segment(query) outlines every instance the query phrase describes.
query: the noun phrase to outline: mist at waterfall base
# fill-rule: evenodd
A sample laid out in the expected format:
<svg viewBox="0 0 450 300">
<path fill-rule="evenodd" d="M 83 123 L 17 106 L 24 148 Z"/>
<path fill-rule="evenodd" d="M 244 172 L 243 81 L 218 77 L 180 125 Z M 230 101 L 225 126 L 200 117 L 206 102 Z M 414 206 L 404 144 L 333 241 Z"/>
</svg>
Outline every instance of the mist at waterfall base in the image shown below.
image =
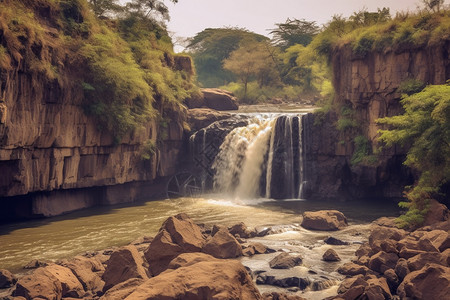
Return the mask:
<svg viewBox="0 0 450 300">
<path fill-rule="evenodd" d="M 224 136 L 223 141 L 216 135 L 217 126 L 211 126 L 201 130 L 191 137 L 191 148 L 198 166 L 203 188 L 236 201 L 245 201 L 251 199 L 304 199 L 304 191 L 307 181 L 304 165 L 304 148 L 302 135 L 303 129 L 302 114 L 292 113 L 279 114 L 269 113 L 267 114 L 248 114 L 235 117 L 235 128 L 232 122 L 227 124 L 229 131 L 221 131 L 220 135 Z M 208 179 L 212 183 L 208 186 Z"/>
</svg>

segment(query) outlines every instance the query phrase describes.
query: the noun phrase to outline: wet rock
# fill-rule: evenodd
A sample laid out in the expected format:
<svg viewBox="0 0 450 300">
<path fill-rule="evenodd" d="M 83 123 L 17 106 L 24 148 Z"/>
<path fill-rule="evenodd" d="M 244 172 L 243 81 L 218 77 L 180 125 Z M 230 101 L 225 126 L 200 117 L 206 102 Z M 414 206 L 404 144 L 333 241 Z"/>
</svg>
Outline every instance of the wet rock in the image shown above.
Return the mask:
<svg viewBox="0 0 450 300">
<path fill-rule="evenodd" d="M 148 276 L 144 267 L 144 262 L 142 258 L 138 252 L 135 246 L 129 245 L 114 251 L 109 259 L 106 263 L 106 267 L 105 271 L 102 276 L 102 279 L 105 283 L 103 290 L 105 292 L 114 286 L 131 278 L 148 279 Z"/>
<path fill-rule="evenodd" d="M 340 285 L 338 289 L 338 293 L 341 294 L 345 293 L 352 288 L 357 286 L 361 286 L 365 287 L 367 284 L 368 283 L 364 280 L 364 276 L 360 274 L 353 277 L 344 279 Z"/>
<path fill-rule="evenodd" d="M 322 259 L 325 261 L 334 262 L 339 261 L 341 260 L 339 256 L 336 252 L 336 251 L 332 249 L 328 249 L 323 255 Z"/>
<path fill-rule="evenodd" d="M 273 258 L 269 263 L 270 267 L 274 269 L 288 269 L 302 264 L 303 258 L 299 255 L 292 255 L 288 253 L 280 253 L 280 254 Z"/>
<path fill-rule="evenodd" d="M 389 240 L 398 241 L 402 239 L 406 236 L 406 231 L 401 229 L 386 227 L 376 225 L 372 227 L 371 233 L 369 237 L 369 244 L 372 249 L 370 256 L 382 250 L 381 245 L 384 241 L 385 242 Z"/>
<path fill-rule="evenodd" d="M 136 288 L 145 282 L 146 281 L 140 278 L 131 278 L 114 286 L 107 291 L 101 298 L 100 296 L 100 300 L 111 300 L 124 299 L 130 295 Z"/>
<path fill-rule="evenodd" d="M 264 292 L 262 296 L 264 300 L 304 300 L 306 299 L 297 295 L 292 295 L 284 293 L 274 292 Z"/>
<path fill-rule="evenodd" d="M 396 265 L 399 258 L 396 254 L 392 253 L 388 253 L 381 251 L 371 257 L 370 258 L 368 266 L 370 269 L 379 273 L 383 273 L 388 269 L 393 269 Z"/>
<path fill-rule="evenodd" d="M 149 279 L 141 285 L 125 299 L 129 300 L 140 299 L 225 299 L 253 299 L 258 300 L 263 298 L 253 283 L 251 278 L 242 264 L 238 261 L 217 259 L 211 256 L 206 260 L 195 262 L 191 261 L 185 256 L 186 263 L 182 266 L 176 269 L 169 269 L 155 277 Z M 202 254 L 204 259 L 207 254 Z M 191 257 L 195 259 L 196 255 Z"/>
<path fill-rule="evenodd" d="M 230 234 L 226 228 L 222 228 L 217 231 L 212 237 L 207 240 L 206 244 L 202 247 L 202 252 L 209 254 L 217 258 L 233 258 L 237 257 L 242 256 L 242 247 L 238 241 Z"/>
<path fill-rule="evenodd" d="M 248 228 L 243 222 L 236 224 L 227 229 L 229 230 L 229 231 L 233 236 L 237 234 L 238 235 L 242 238 L 250 238 L 256 236 L 256 231 L 253 231 Z"/>
<path fill-rule="evenodd" d="M 14 285 L 17 281 L 17 280 L 16 276 L 9 271 L 5 269 L 0 269 L 0 289 L 3 289 L 8 288 Z"/>
<path fill-rule="evenodd" d="M 32 260 L 23 267 L 25 269 L 35 269 L 40 267 L 44 267 L 48 265 L 46 262 L 44 262 L 37 260 Z"/>
<path fill-rule="evenodd" d="M 234 97 L 232 93 L 224 90 L 212 88 L 201 89 L 204 97 L 204 104 L 206 107 L 218 110 L 237 110 L 238 106 L 236 97 Z"/>
<path fill-rule="evenodd" d="M 301 226 L 307 229 L 316 230 L 339 230 L 344 228 L 348 225 L 346 217 L 340 212 L 336 210 L 321 210 L 323 211 L 307 212 L 303 213 L 303 220 Z"/>
<path fill-rule="evenodd" d="M 208 108 L 196 108 L 187 110 L 187 115 L 188 123 L 191 129 L 191 132 L 194 132 L 206 127 L 215 122 L 221 120 L 225 119 L 230 118 L 231 114 L 222 112 Z"/>
<path fill-rule="evenodd" d="M 256 236 L 259 237 L 263 237 L 269 234 L 269 233 L 271 229 L 270 227 L 266 227 L 258 228 L 258 227 L 254 230 L 256 230 Z"/>
<path fill-rule="evenodd" d="M 329 236 L 331 237 L 327 237 L 324 241 L 326 244 L 333 245 L 348 245 L 351 243 L 347 242 L 346 242 L 336 238 Z"/>
<path fill-rule="evenodd" d="M 425 232 L 419 240 L 419 244 L 422 241 L 428 241 L 432 244 L 434 248 L 441 252 L 450 247 L 450 235 L 448 232 L 441 230 L 431 230 L 433 231 Z"/>
<path fill-rule="evenodd" d="M 37 268 L 32 274 L 26 275 L 20 278 L 16 285 L 16 289 L 13 294 L 14 297 L 19 297 L 21 296 L 27 299 L 62 299 L 62 288 L 61 283 L 54 275 L 44 268 Z"/>
<path fill-rule="evenodd" d="M 290 276 L 284 277 L 280 276 L 270 275 L 266 273 L 261 273 L 263 274 L 258 274 L 256 281 L 257 284 L 263 284 L 277 286 L 285 288 L 290 287 L 296 287 L 302 290 L 306 289 L 311 283 L 311 281 L 307 278 L 303 278 L 294 276 Z"/>
<path fill-rule="evenodd" d="M 411 298 L 412 299 L 447 299 L 450 294 L 450 268 L 435 264 L 428 264 L 422 269 L 409 273 L 397 289 L 397 294 L 403 299 Z"/>
<path fill-rule="evenodd" d="M 205 243 L 205 239 L 202 234 L 200 227 L 193 222 L 186 214 L 178 214 L 178 215 L 170 217 L 164 222 L 158 233 L 150 244 L 144 255 L 149 265 L 149 269 L 152 275 L 155 276 L 165 270 L 172 259 L 182 253 L 191 252 L 200 252 Z"/>
<path fill-rule="evenodd" d="M 368 267 L 350 262 L 348 263 L 346 263 L 342 266 L 338 268 L 338 273 L 343 274 L 341 275 L 351 276 L 360 275 L 365 275 L 370 272 L 369 268 Z"/>
<path fill-rule="evenodd" d="M 368 255 L 372 250 L 368 242 L 364 242 L 366 243 L 361 244 L 357 251 L 356 249 L 355 255 L 359 258 L 363 256 L 368 256 Z"/>
<path fill-rule="evenodd" d="M 391 299 L 392 297 L 389 286 L 387 282 L 386 278 L 382 277 L 379 278 L 373 275 L 369 275 L 365 277 L 366 282 L 367 280 L 368 285 L 365 289 L 364 295 L 365 294 L 367 298 L 368 299 Z"/>
<path fill-rule="evenodd" d="M 247 248 L 243 248 L 242 253 L 243 256 L 250 257 L 254 255 L 255 255 L 255 249 L 252 247 L 245 247 Z"/>
<path fill-rule="evenodd" d="M 243 252 L 245 256 L 246 254 L 244 253 L 252 254 L 248 256 L 251 256 L 257 254 L 261 254 L 272 253 L 276 251 L 273 249 L 268 248 L 264 245 L 258 242 L 254 242 L 256 243 L 247 243 L 243 245 L 244 247 Z"/>
</svg>

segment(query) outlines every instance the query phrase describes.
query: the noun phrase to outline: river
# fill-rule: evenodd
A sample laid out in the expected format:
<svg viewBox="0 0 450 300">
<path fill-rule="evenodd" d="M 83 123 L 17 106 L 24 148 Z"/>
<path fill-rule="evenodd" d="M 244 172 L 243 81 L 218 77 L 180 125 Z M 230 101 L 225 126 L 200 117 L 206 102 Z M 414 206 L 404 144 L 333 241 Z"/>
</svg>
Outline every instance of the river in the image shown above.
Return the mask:
<svg viewBox="0 0 450 300">
<path fill-rule="evenodd" d="M 353 203 L 345 202 L 316 202 L 301 200 L 286 200 L 282 201 L 258 199 L 234 201 L 216 196 L 199 198 L 185 198 L 144 202 L 137 205 L 101 207 L 87 209 L 62 216 L 44 219 L 4 225 L 0 226 L 0 267 L 16 272 L 20 271 L 22 266 L 34 259 L 44 260 L 54 260 L 74 256 L 84 252 L 103 249 L 114 246 L 124 245 L 143 235 L 151 236 L 155 235 L 163 222 L 167 217 L 181 212 L 185 212 L 198 223 L 232 225 L 242 221 L 251 227 L 261 226 L 298 224 L 301 220 L 301 213 L 306 210 L 331 209 L 337 209 L 345 213 L 352 225 L 363 225 L 381 216 L 387 216 L 395 214 L 396 209 L 395 204 L 388 202 L 371 201 Z"/>
</svg>

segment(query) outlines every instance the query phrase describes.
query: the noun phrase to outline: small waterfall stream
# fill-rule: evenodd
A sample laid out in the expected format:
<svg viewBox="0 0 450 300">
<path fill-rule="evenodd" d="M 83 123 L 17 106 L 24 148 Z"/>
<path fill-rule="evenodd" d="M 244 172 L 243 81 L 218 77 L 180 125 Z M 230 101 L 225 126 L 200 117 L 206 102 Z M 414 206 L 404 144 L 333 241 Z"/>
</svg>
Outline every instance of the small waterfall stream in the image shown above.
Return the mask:
<svg viewBox="0 0 450 300">
<path fill-rule="evenodd" d="M 302 114 L 259 114 L 250 116 L 245 123 L 240 122 L 236 128 L 217 134 L 217 126 L 211 126 L 201 130 L 191 137 L 191 143 L 197 143 L 198 153 L 205 155 L 207 148 L 217 149 L 212 156 L 209 150 L 208 156 L 212 161 L 206 169 L 203 158 L 197 159 L 212 177 L 212 187 L 215 192 L 224 193 L 240 199 L 259 198 L 290 199 L 303 197 L 303 185 L 306 181 L 304 174 L 304 156 Z M 223 142 L 217 143 L 215 147 L 211 147 L 212 142 L 207 140 L 217 138 L 218 134 L 224 136 Z"/>
</svg>

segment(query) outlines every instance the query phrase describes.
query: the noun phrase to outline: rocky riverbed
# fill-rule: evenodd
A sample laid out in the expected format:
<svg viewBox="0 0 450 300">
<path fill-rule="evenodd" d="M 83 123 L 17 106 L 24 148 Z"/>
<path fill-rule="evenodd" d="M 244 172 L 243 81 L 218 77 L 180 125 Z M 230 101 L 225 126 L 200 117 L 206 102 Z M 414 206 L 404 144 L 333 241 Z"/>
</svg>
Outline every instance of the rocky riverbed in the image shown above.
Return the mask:
<svg viewBox="0 0 450 300">
<path fill-rule="evenodd" d="M 430 225 L 411 232 L 396 228 L 392 219 L 379 219 L 370 225 L 371 232 L 369 237 L 348 226 L 345 216 L 337 211 L 325 211 L 303 214 L 302 224 L 256 228 L 248 228 L 242 223 L 227 227 L 218 225 L 210 226 L 196 224 L 184 213 L 167 218 L 155 237 L 142 237 L 126 246 L 87 253 L 73 258 L 50 263 L 35 262 L 27 267 L 34 269 L 23 275 L 14 275 L 5 270 L 0 271 L 0 298 L 5 299 L 215 299 L 404 299 L 413 297 L 420 299 L 442 299 L 450 293 L 450 223 L 447 210 L 441 209 L 440 216 Z M 299 232 L 316 232 L 322 230 L 324 239 L 317 240 L 316 244 L 293 243 L 292 236 Z M 347 251 L 353 251 L 357 252 L 352 261 L 339 258 Z M 283 237 L 289 237 L 283 244 Z"/>
</svg>

